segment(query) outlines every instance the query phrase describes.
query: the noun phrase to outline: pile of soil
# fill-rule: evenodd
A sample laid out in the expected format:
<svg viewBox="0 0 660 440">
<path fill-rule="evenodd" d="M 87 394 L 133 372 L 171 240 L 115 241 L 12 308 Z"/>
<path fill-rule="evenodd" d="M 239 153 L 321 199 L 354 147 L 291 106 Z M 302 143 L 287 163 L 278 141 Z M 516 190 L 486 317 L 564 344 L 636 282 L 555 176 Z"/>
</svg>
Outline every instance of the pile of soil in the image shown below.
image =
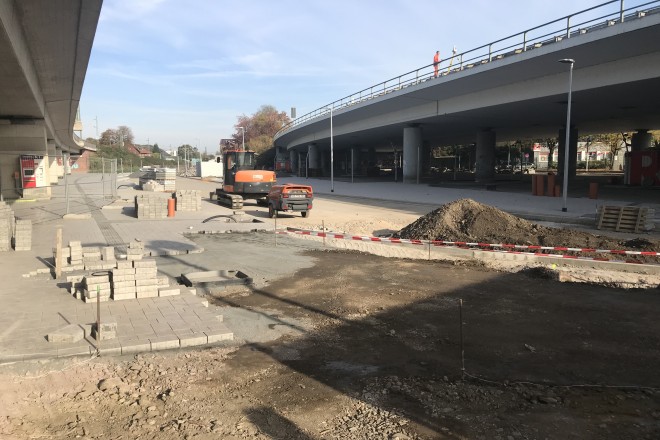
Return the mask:
<svg viewBox="0 0 660 440">
<path fill-rule="evenodd" d="M 461 199 L 442 206 L 403 228 L 395 235 L 399 238 L 425 240 L 455 241 L 562 247 L 585 248 L 612 250 L 631 250 L 660 252 L 660 241 L 641 238 L 625 240 L 569 229 L 546 227 L 520 218 L 488 205 L 482 204 L 470 199 Z M 648 262 L 658 262 L 656 257 Z"/>
</svg>

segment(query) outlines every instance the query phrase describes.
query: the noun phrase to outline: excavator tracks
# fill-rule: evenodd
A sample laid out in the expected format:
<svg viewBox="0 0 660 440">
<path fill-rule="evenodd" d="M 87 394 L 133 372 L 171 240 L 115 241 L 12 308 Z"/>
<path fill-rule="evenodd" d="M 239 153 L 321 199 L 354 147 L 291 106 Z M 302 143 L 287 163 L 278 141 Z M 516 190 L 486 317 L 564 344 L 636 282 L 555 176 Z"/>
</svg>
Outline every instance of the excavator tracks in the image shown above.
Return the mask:
<svg viewBox="0 0 660 440">
<path fill-rule="evenodd" d="M 232 209 L 243 209 L 243 198 L 239 195 L 228 194 L 224 192 L 217 191 L 218 204 L 228 207 Z"/>
</svg>

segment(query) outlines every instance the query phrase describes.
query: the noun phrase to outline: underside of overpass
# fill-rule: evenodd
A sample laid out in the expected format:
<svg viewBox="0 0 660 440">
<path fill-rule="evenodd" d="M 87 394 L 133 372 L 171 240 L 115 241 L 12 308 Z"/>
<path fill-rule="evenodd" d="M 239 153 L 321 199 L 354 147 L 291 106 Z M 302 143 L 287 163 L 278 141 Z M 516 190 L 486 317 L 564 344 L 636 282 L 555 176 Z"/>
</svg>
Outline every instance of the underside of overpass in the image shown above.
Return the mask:
<svg viewBox="0 0 660 440">
<path fill-rule="evenodd" d="M 577 135 L 641 131 L 633 139 L 633 150 L 650 146 L 650 138 L 646 130 L 660 129 L 660 11 L 656 10 L 637 19 L 619 23 L 536 48 L 478 64 L 435 78 L 426 78 L 414 84 L 338 108 L 332 113 L 333 147 L 336 157 L 359 157 L 368 161 L 377 152 L 400 153 L 404 180 L 415 181 L 421 166 L 418 161 L 429 157 L 429 149 L 437 146 L 476 145 L 477 179 L 487 182 L 494 177 L 494 148 L 496 142 L 513 142 L 522 139 L 559 138 L 560 160 L 563 162 L 570 68 L 557 60 L 574 59 L 571 107 L 571 151 L 576 152 Z M 328 174 L 330 143 L 330 111 L 318 117 L 284 130 L 276 136 L 275 142 L 281 152 L 288 151 L 294 166 L 311 168 L 313 174 Z M 569 155 L 569 175 L 575 175 L 576 156 Z M 319 159 L 310 163 L 309 157 Z"/>
<path fill-rule="evenodd" d="M 81 93 L 103 0 L 0 0 L 0 120 L 0 193 L 2 197 L 35 196 L 49 196 L 49 186 L 57 182 L 64 172 L 62 156 L 80 151 L 84 144 L 74 133 L 80 127 L 74 127 Z M 27 172 L 39 178 L 40 188 L 23 188 L 20 156 L 34 156 L 34 168 Z"/>
</svg>

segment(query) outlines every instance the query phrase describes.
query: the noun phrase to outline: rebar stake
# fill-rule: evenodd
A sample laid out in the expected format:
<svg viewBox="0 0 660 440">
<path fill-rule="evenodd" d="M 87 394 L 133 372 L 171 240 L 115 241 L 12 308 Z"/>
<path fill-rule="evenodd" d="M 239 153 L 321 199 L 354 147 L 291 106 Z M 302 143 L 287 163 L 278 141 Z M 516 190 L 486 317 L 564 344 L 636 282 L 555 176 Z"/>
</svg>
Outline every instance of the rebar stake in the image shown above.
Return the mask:
<svg viewBox="0 0 660 440">
<path fill-rule="evenodd" d="M 459 310 L 460 328 L 459 326 L 460 332 L 460 345 L 461 367 L 461 376 L 464 381 L 465 378 L 465 364 L 464 353 L 463 330 L 463 318 L 462 316 L 463 300 L 459 298 Z"/>
</svg>

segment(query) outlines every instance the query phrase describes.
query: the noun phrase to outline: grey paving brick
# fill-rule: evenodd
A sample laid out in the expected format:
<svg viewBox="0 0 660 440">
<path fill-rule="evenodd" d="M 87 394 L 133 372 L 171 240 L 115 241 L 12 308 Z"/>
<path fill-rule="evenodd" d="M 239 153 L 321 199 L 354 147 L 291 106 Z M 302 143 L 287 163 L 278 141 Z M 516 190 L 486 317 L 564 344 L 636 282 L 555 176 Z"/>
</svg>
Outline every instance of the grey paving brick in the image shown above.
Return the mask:
<svg viewBox="0 0 660 440">
<path fill-rule="evenodd" d="M 180 346 L 180 342 L 178 337 L 172 333 L 171 335 L 167 336 L 160 336 L 152 338 L 148 338 L 151 343 L 151 351 L 179 348 Z"/>
<path fill-rule="evenodd" d="M 175 332 L 180 342 L 180 347 L 186 347 L 204 345 L 208 343 L 208 336 L 204 333 L 198 333 L 186 332 L 188 333 L 180 332 Z"/>
</svg>

